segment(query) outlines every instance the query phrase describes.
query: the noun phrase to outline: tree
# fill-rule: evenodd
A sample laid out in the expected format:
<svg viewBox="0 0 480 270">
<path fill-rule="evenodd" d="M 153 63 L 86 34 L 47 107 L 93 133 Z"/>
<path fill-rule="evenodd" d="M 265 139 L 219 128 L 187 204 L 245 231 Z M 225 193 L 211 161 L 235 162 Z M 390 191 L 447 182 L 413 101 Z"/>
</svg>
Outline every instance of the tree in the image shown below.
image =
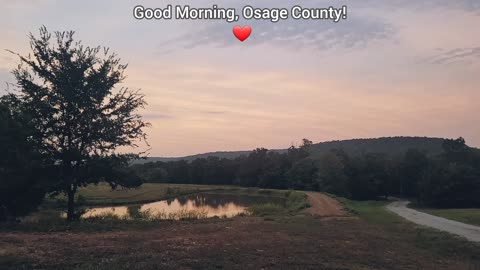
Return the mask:
<svg viewBox="0 0 480 270">
<path fill-rule="evenodd" d="M 443 144 L 444 152 L 438 159 L 433 161 L 425 176 L 420 181 L 418 187 L 418 198 L 420 202 L 426 205 L 437 207 L 476 207 L 480 206 L 480 169 L 478 166 L 478 151 L 467 146 L 463 138 L 459 138 L 454 140 L 449 139 L 445 140 Z"/>
<path fill-rule="evenodd" d="M 417 195 L 418 185 L 425 176 L 430 166 L 429 160 L 426 154 L 416 149 L 409 149 L 405 154 L 403 159 L 399 166 L 398 193 L 402 196 L 413 197 Z"/>
<path fill-rule="evenodd" d="M 67 220 L 74 220 L 75 206 L 74 196 L 78 188 L 102 180 L 108 181 L 112 187 L 138 185 L 139 181 L 127 181 L 119 171 L 124 171 L 121 167 L 138 154 L 124 155 L 115 153 L 119 147 L 136 147 L 138 141 L 145 140 L 146 136 L 144 129 L 148 125 L 137 112 L 146 105 L 143 94 L 123 87 L 119 88 L 115 87 L 125 79 L 124 72 L 127 68 L 114 53 L 110 53 L 108 48 L 94 47 L 85 47 L 79 42 L 74 42 L 74 32 L 54 32 L 55 38 L 52 42 L 52 34 L 42 27 L 38 38 L 30 34 L 31 55 L 25 56 L 15 53 L 20 58 L 21 64 L 12 72 L 16 79 L 18 91 L 15 97 L 24 112 L 32 117 L 31 122 L 35 131 L 32 137 L 41 154 L 46 155 L 54 161 L 58 168 L 58 182 L 51 186 L 51 191 L 65 193 L 68 198 Z"/>
<path fill-rule="evenodd" d="M 435 167 L 431 173 L 431 177 L 425 177 L 419 184 L 419 200 L 422 204 L 435 207 L 449 208 L 456 207 L 480 207 L 480 172 L 474 168 L 466 164 L 450 163 L 446 164 L 440 161 Z"/>
<path fill-rule="evenodd" d="M 34 148 L 30 139 L 33 132 L 32 128 L 28 124 L 28 116 L 18 114 L 8 101 L 6 97 L 0 100 L 0 151 L 2 154 L 0 161 L 0 221 L 2 221 L 24 215 L 35 209 L 41 202 L 44 197 L 46 192 L 46 188 L 45 184 L 47 179 L 44 163 L 39 155 Z"/>
<path fill-rule="evenodd" d="M 360 200 L 367 200 L 376 199 L 380 196 L 388 197 L 391 185 L 390 181 L 391 177 L 389 173 L 389 163 L 387 157 L 383 154 L 373 153 L 369 153 L 364 155 L 350 159 L 346 167 L 348 168 L 347 172 L 350 194 L 353 199 Z"/>
<path fill-rule="evenodd" d="M 286 172 L 289 167 L 289 163 L 287 158 L 285 154 L 281 154 L 276 152 L 271 151 L 267 153 L 267 158 L 262 173 L 259 177 L 259 181 L 257 185 L 263 188 L 272 188 L 283 189 L 287 187 L 287 183 Z"/>
<path fill-rule="evenodd" d="M 265 165 L 267 160 L 268 149 L 262 148 L 257 148 L 250 153 L 245 159 L 241 158 L 237 160 L 240 162 L 236 177 L 237 184 L 244 186 L 257 186 L 259 179 L 260 175 L 264 172 Z"/>
<path fill-rule="evenodd" d="M 304 158 L 294 163 L 290 169 L 286 173 L 287 178 L 290 184 L 289 185 L 290 188 L 305 190 L 312 190 L 318 188 L 316 185 L 316 177 L 318 170 L 317 166 L 315 164 L 314 160 L 308 158 Z"/>
<path fill-rule="evenodd" d="M 465 162 L 469 161 L 470 156 L 471 152 L 471 148 L 467 146 L 465 140 L 461 137 L 457 139 L 445 139 L 443 142 L 442 147 L 444 151 L 444 158 L 449 162 Z"/>
<path fill-rule="evenodd" d="M 339 150 L 334 150 L 322 156 L 319 161 L 319 169 L 318 178 L 320 187 L 320 190 L 334 194 L 346 197 L 350 195 L 348 188 L 348 178 L 345 172 L 345 167 L 346 165 L 343 157 L 347 156 L 343 151 Z"/>
<path fill-rule="evenodd" d="M 291 147 L 287 149 L 287 156 L 289 157 L 290 161 L 292 164 L 302 159 L 307 158 L 310 154 L 310 150 L 313 143 L 309 140 L 304 138 L 303 140 L 302 138 L 302 145 L 298 148 L 292 145 Z"/>
</svg>

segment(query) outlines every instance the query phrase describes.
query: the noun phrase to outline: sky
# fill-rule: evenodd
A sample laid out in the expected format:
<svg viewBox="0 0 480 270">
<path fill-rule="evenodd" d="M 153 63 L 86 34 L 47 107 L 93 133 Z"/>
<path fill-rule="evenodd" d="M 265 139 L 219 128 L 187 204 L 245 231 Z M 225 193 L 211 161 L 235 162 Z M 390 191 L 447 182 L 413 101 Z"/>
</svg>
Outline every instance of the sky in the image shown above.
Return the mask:
<svg viewBox="0 0 480 270">
<path fill-rule="evenodd" d="M 142 149 L 149 148 L 149 156 L 180 156 L 213 151 L 251 150 L 257 147 L 286 148 L 306 137 L 315 142 L 356 138 L 392 136 L 464 137 L 469 145 L 480 147 L 480 1 L 476 0 L 354 0 L 283 1 L 279 0 L 249 1 L 210 1 L 206 0 L 174 1 L 91 0 L 81 1 L 49 0 L 26 0 L 20 1 L 0 0 L 2 12 L 0 19 L 0 82 L 14 82 L 9 72 L 20 62 L 3 48 L 25 54 L 29 54 L 28 33 L 38 34 L 38 28 L 44 25 L 51 31 L 76 30 L 76 37 L 86 45 L 111 47 L 128 65 L 127 78 L 121 86 L 141 89 L 149 105 L 140 114 L 153 125 L 147 129 L 149 146 L 142 145 Z M 290 19 L 278 22 L 245 20 L 233 23 L 223 21 L 135 20 L 132 9 L 139 4 L 147 7 L 162 8 L 169 4 L 189 4 L 194 7 L 211 7 L 214 3 L 224 8 L 237 8 L 240 14 L 242 6 L 289 8 L 297 4 L 306 7 L 323 7 L 347 5 L 347 19 L 339 22 Z M 235 39 L 231 31 L 236 24 L 252 26 L 252 36 L 243 43 Z M 5 92 L 1 86 L 0 94 Z"/>
</svg>

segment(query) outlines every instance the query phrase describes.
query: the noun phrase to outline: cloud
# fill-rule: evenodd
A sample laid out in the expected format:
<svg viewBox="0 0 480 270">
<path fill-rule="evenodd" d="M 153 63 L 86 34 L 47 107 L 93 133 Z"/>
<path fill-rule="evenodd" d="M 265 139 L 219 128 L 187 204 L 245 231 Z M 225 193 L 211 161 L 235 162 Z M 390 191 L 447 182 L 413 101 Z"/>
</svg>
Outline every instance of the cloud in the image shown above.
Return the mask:
<svg viewBox="0 0 480 270">
<path fill-rule="evenodd" d="M 229 113 L 226 111 L 203 111 L 202 113 L 206 114 L 215 115 L 223 115 Z"/>
<path fill-rule="evenodd" d="M 343 22 L 336 24 L 330 22 L 294 21 L 285 21 L 272 24 L 269 22 L 261 22 L 257 21 L 249 23 L 255 34 L 247 41 L 252 45 L 256 45 L 268 43 L 278 46 L 284 46 L 290 48 L 300 49 L 305 48 L 324 49 L 328 49 L 339 46 L 344 48 L 363 47 L 367 45 L 370 41 L 389 38 L 393 33 L 393 26 L 374 20 L 364 20 L 353 17 Z M 216 23 L 208 26 L 201 30 L 186 34 L 174 40 L 160 44 L 160 49 L 170 51 L 173 44 L 184 49 L 188 49 L 207 44 L 212 44 L 218 47 L 224 47 L 236 45 L 239 42 L 231 38 L 232 25 Z"/>
<path fill-rule="evenodd" d="M 406 2 L 413 2 L 413 3 L 417 2 L 417 6 L 419 4 L 423 4 L 423 6 L 428 7 L 438 7 L 454 9 L 459 9 L 470 12 L 474 12 L 477 13 L 480 9 L 480 2 L 477 0 L 458 0 L 454 1 L 448 0 L 423 0 L 421 1 L 403 1 Z"/>
<path fill-rule="evenodd" d="M 160 54 L 165 54 L 179 48 L 184 49 L 190 49 L 205 45 L 213 45 L 217 47 L 226 47 L 238 45 L 238 41 L 232 38 L 232 29 L 234 25 L 250 25 L 254 34 L 246 41 L 251 45 L 270 44 L 299 50 L 303 48 L 324 50 L 336 47 L 349 48 L 364 47 L 371 41 L 391 38 L 395 32 L 394 26 L 374 15 L 364 13 L 362 10 L 349 12 L 348 18 L 337 23 L 327 20 L 295 20 L 291 18 L 274 23 L 267 20 L 244 20 L 241 15 L 244 3 L 231 3 L 227 6 L 220 6 L 224 8 L 235 8 L 240 18 L 239 22 L 230 24 L 223 21 L 208 21 L 196 22 L 192 25 L 188 23 L 184 25 L 188 30 L 176 37 L 160 43 L 158 47 Z M 310 1 L 264 1 L 260 4 L 253 4 L 254 7 L 283 7 L 289 9 L 295 5 L 300 5 L 304 7 L 326 7 L 333 5 L 331 1 L 321 4 Z M 335 1 L 334 7 L 342 7 L 339 3 Z"/>
<path fill-rule="evenodd" d="M 10 79 L 10 71 L 8 69 L 4 68 L 1 68 L 0 66 L 0 82 L 2 82 L 6 81 Z"/>
<path fill-rule="evenodd" d="M 0 96 L 7 93 L 6 91 L 7 87 L 7 82 L 10 83 L 12 83 L 13 79 L 8 69 L 0 68 Z"/>
<path fill-rule="evenodd" d="M 457 62 L 463 62 L 478 61 L 478 58 L 480 58 L 480 47 L 475 47 L 471 48 L 458 48 L 447 51 L 437 55 L 428 59 L 428 62 L 435 64 L 445 64 Z"/>
<path fill-rule="evenodd" d="M 342 1 L 350 6 L 355 8 L 364 7 L 372 7 L 389 10 L 397 8 L 406 8 L 414 10 L 430 10 L 435 8 L 450 9 L 457 9 L 465 11 L 477 13 L 480 9 L 480 2 L 477 0 L 458 0 L 454 1 L 450 0 L 418 0 L 414 1 L 396 0 L 364 0 L 354 2 Z"/>
<path fill-rule="evenodd" d="M 175 116 L 168 114 L 149 113 L 143 113 L 142 116 L 146 119 L 152 120 L 161 119 L 174 119 L 175 117 Z"/>
<path fill-rule="evenodd" d="M 346 1 L 315 1 L 311 0 L 295 1 L 278 1 L 267 0 L 260 3 L 248 1 L 232 1 L 220 6 L 226 8 L 235 8 L 240 16 L 243 6 L 249 4 L 255 7 L 263 8 L 268 7 L 283 7 L 289 9 L 296 4 L 305 7 L 340 7 L 347 4 L 348 10 L 348 19 L 335 23 L 328 21 L 317 21 L 295 20 L 291 19 L 274 23 L 267 21 L 247 20 L 241 19 L 238 23 L 230 24 L 222 21 L 212 22 L 196 22 L 192 25 L 184 24 L 186 31 L 175 38 L 159 43 L 158 49 L 160 54 L 167 54 L 179 49 L 190 49 L 205 45 L 212 45 L 218 47 L 238 46 L 238 42 L 231 37 L 232 26 L 236 24 L 242 25 L 249 24 L 254 32 L 247 42 L 251 45 L 270 44 L 296 50 L 307 49 L 327 50 L 334 48 L 364 48 L 371 42 L 381 40 L 394 40 L 398 31 L 396 25 L 389 19 L 389 14 L 401 9 L 420 15 L 435 10 L 458 10 L 477 13 L 480 11 L 480 1 L 474 0 L 461 0 L 457 1 L 443 0 L 423 0 L 415 1 L 393 0 L 386 1 L 382 0 Z M 207 1 L 199 1 L 194 7 L 208 7 Z"/>
</svg>

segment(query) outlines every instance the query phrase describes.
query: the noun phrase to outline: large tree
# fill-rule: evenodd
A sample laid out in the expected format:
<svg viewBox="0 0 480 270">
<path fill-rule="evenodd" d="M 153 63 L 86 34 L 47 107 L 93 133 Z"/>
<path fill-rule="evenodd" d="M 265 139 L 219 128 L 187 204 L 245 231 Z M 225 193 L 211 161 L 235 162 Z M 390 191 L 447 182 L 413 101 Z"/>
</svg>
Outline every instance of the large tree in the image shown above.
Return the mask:
<svg viewBox="0 0 480 270">
<path fill-rule="evenodd" d="M 32 53 L 27 56 L 14 53 L 19 56 L 21 63 L 13 72 L 18 90 L 15 96 L 25 114 L 30 115 L 35 132 L 32 137 L 40 152 L 52 159 L 58 168 L 58 181 L 52 187 L 51 191 L 65 193 L 68 198 L 68 207 L 67 216 L 69 220 L 75 219 L 75 197 L 78 187 L 105 180 L 110 183 L 112 187 L 136 185 L 140 183 L 125 169 L 129 159 L 138 155 L 134 154 L 117 154 L 119 147 L 136 147 L 138 142 L 146 139 L 144 128 L 148 126 L 137 111 L 145 106 L 144 96 L 137 91 L 116 86 L 125 79 L 124 72 L 127 66 L 122 63 L 115 53 L 110 53 L 107 48 L 83 46 L 81 42 L 74 40 L 74 32 L 56 32 L 52 34 L 43 26 L 38 37 L 30 34 L 30 45 Z"/>
</svg>

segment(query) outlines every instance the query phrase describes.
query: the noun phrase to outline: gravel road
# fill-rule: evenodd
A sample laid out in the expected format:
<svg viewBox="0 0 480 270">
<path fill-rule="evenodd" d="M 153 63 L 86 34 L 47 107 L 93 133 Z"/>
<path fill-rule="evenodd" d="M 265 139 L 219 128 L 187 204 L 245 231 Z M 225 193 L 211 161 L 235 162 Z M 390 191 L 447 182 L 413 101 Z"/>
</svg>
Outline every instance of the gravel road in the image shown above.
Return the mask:
<svg viewBox="0 0 480 270">
<path fill-rule="evenodd" d="M 461 236 L 471 241 L 480 242 L 480 227 L 459 222 L 435 216 L 425 213 L 417 211 L 413 209 L 407 207 L 409 201 L 397 201 L 388 205 L 387 209 L 410 221 L 420 225 L 431 227 L 439 230 L 451 233 L 456 235 Z"/>
</svg>

